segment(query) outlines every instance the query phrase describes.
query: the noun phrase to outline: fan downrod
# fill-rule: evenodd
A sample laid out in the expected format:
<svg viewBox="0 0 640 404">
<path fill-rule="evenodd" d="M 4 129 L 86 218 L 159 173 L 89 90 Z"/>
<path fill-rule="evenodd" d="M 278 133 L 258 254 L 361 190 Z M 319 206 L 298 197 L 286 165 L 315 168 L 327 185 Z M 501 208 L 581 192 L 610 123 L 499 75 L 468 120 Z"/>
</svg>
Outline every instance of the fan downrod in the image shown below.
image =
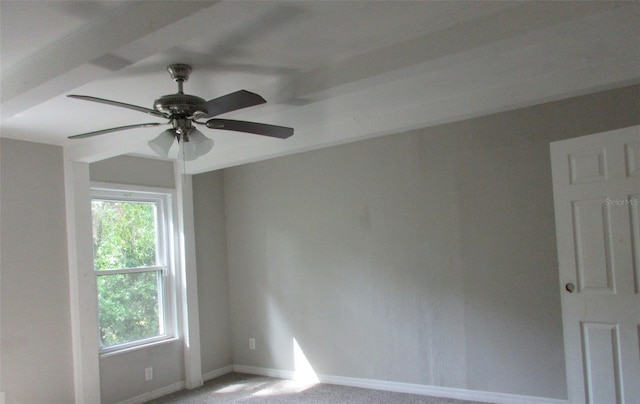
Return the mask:
<svg viewBox="0 0 640 404">
<path fill-rule="evenodd" d="M 187 81 L 192 70 L 191 65 L 181 64 L 172 64 L 167 66 L 167 70 L 174 81 L 178 83 L 178 94 L 173 94 L 165 95 L 154 101 L 154 108 L 159 111 L 167 113 L 174 117 L 188 117 L 200 113 L 207 113 L 206 109 L 201 106 L 205 103 L 205 100 L 199 97 L 183 93 L 183 83 Z"/>
</svg>

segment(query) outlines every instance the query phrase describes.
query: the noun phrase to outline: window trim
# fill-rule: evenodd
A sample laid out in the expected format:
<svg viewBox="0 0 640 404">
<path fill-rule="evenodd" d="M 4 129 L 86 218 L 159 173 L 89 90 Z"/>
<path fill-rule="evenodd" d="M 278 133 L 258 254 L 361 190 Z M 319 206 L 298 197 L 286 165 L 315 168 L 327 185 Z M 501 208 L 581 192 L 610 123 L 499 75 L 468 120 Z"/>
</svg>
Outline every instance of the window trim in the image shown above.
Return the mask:
<svg viewBox="0 0 640 404">
<path fill-rule="evenodd" d="M 158 303 L 163 313 L 160 319 L 164 333 L 153 337 L 128 342 L 107 347 L 102 347 L 98 338 L 100 356 L 115 354 L 149 346 L 179 338 L 177 299 L 177 274 L 178 263 L 177 259 L 176 230 L 176 193 L 174 189 L 110 183 L 91 182 L 90 197 L 91 201 L 98 199 L 105 200 L 140 202 L 153 202 L 158 204 L 157 218 L 158 228 L 157 240 L 158 250 L 155 254 L 162 258 L 155 266 L 98 270 L 92 268 L 96 286 L 98 276 L 106 276 L 121 273 L 133 273 L 158 272 L 162 278 L 162 293 Z M 99 313 L 99 303 L 97 294 L 95 299 L 96 313 Z M 97 326 L 99 327 L 99 318 L 97 318 Z"/>
</svg>

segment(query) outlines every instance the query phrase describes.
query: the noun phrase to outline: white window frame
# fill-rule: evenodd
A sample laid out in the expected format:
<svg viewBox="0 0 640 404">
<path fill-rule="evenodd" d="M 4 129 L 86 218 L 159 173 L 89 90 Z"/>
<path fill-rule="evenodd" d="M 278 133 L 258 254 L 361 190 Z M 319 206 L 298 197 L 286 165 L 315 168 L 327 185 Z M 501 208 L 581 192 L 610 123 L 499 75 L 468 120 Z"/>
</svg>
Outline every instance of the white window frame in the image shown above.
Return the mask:
<svg viewBox="0 0 640 404">
<path fill-rule="evenodd" d="M 174 222 L 176 193 L 173 189 L 91 182 L 91 200 L 107 200 L 129 202 L 148 202 L 155 203 L 157 207 L 157 262 L 158 266 L 134 268 L 102 270 L 93 270 L 96 286 L 98 276 L 105 276 L 121 273 L 160 272 L 162 281 L 162 293 L 159 297 L 159 308 L 162 312 L 160 319 L 162 334 L 152 337 L 106 347 L 99 346 L 99 355 L 105 355 L 127 351 L 178 338 L 176 282 L 176 263 L 175 226 Z M 95 304 L 97 308 L 99 302 L 96 294 Z M 99 328 L 99 318 L 97 324 Z"/>
</svg>

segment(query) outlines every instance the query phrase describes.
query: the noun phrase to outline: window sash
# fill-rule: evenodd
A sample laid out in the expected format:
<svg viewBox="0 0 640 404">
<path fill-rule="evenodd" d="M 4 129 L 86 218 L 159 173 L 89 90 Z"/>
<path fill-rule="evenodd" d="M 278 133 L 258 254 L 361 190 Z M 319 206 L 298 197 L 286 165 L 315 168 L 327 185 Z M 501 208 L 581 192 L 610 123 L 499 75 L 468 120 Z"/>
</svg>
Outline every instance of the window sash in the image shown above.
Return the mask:
<svg viewBox="0 0 640 404">
<path fill-rule="evenodd" d="M 106 347 L 101 347 L 99 351 L 100 355 L 104 355 L 111 354 L 133 349 L 151 344 L 168 340 L 175 338 L 173 335 L 168 335 L 165 333 L 164 335 L 160 335 L 128 342 L 120 344 L 113 345 Z"/>
<path fill-rule="evenodd" d="M 118 274 L 150 272 L 157 271 L 162 271 L 163 275 L 166 275 L 168 271 L 168 266 L 147 266 L 145 267 L 123 268 L 117 269 L 94 270 L 96 276 L 113 275 Z"/>
</svg>

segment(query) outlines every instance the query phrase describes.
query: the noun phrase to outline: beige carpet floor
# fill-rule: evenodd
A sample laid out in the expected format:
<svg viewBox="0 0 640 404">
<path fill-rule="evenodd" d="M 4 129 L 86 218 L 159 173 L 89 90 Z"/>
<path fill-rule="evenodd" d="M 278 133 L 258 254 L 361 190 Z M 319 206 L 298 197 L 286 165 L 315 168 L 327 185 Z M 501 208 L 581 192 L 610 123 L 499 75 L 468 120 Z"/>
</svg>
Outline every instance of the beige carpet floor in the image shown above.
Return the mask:
<svg viewBox="0 0 640 404">
<path fill-rule="evenodd" d="M 149 402 L 154 404 L 177 403 L 187 404 L 206 403 L 314 403 L 330 404 L 351 403 L 390 403 L 407 404 L 411 403 L 434 404 L 481 404 L 476 402 L 376 390 L 327 384 L 311 384 L 290 380 L 235 373 L 231 373 L 209 381 L 203 386 L 197 389 L 178 392 Z"/>
</svg>

